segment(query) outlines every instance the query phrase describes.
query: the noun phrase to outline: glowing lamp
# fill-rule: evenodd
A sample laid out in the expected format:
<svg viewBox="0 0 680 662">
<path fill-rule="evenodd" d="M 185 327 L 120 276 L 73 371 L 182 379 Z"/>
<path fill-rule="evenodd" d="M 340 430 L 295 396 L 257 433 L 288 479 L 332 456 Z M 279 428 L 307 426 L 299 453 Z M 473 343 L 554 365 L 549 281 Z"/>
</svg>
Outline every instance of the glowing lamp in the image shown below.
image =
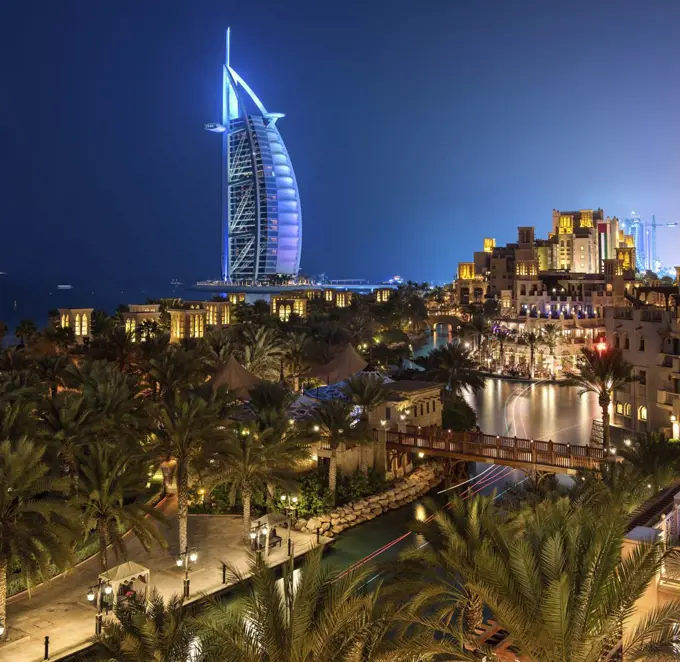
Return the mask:
<svg viewBox="0 0 680 662">
<path fill-rule="evenodd" d="M 182 558 L 178 558 L 177 557 L 176 562 L 177 567 L 182 567 L 183 563 L 183 559 Z"/>
<path fill-rule="evenodd" d="M 281 496 L 281 501 L 285 502 L 287 498 L 287 497 L 285 494 Z"/>
<path fill-rule="evenodd" d="M 90 589 L 87 594 L 87 599 L 89 602 L 93 602 L 95 598 L 95 594 L 93 590 L 91 589 Z"/>
<path fill-rule="evenodd" d="M 198 558 L 198 554 L 196 551 L 192 551 L 189 555 L 189 560 L 192 562 L 196 562 Z"/>
<path fill-rule="evenodd" d="M 608 347 L 606 342 L 602 341 L 596 344 L 596 349 L 598 352 L 602 352 L 606 351 L 607 347 Z"/>
<path fill-rule="evenodd" d="M 418 457 L 422 459 L 423 457 L 424 459 L 424 454 L 423 452 L 419 452 L 418 455 Z"/>
</svg>

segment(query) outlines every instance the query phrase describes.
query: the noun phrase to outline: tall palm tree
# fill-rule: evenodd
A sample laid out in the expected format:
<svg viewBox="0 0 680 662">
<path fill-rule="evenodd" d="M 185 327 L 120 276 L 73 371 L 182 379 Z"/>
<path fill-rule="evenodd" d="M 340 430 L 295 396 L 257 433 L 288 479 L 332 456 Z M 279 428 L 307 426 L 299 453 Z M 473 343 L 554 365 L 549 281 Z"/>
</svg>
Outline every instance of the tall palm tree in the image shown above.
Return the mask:
<svg viewBox="0 0 680 662">
<path fill-rule="evenodd" d="M 427 374 L 430 378 L 446 384 L 447 391 L 454 396 L 462 396 L 465 391 L 469 390 L 476 392 L 485 388 L 485 381 L 478 371 L 477 364 L 473 359 L 470 351 L 464 347 L 458 339 L 453 342 L 432 351 L 423 363 Z"/>
<path fill-rule="evenodd" d="M 36 384 L 35 375 L 27 370 L 23 370 L 18 372 L 0 373 L 0 439 L 18 440 L 28 435 L 33 435 L 36 431 L 36 420 L 34 413 L 36 408 L 42 400 L 40 388 Z"/>
<path fill-rule="evenodd" d="M 479 595 L 499 626 L 509 633 L 517 656 L 532 662 L 559 660 L 582 662 L 602 660 L 621 638 L 621 624 L 628 620 L 635 605 L 658 575 L 663 563 L 668 561 L 675 552 L 665 550 L 664 542 L 640 543 L 625 559 L 621 554 L 628 520 L 624 516 L 596 517 L 587 509 L 566 499 L 541 503 L 525 518 L 523 530 L 514 536 L 495 536 L 483 543 L 465 577 L 472 589 Z M 680 619 L 680 601 L 673 601 L 658 609 L 650 610 L 635 629 L 627 633 L 623 643 L 623 660 L 674 659 L 673 646 L 680 642 L 676 624 Z M 424 614 L 432 627 L 441 631 L 443 645 L 451 645 L 450 653 L 459 652 L 475 633 L 460 637 L 460 622 L 448 628 Z M 667 655 L 646 657 L 665 650 Z"/>
<path fill-rule="evenodd" d="M 187 550 L 188 496 L 190 472 L 206 460 L 206 452 L 217 447 L 218 443 L 224 439 L 225 431 L 222 417 L 223 407 L 220 391 L 208 395 L 197 390 L 176 391 L 170 400 L 161 404 L 158 414 L 159 428 L 157 433 L 159 453 L 176 462 L 179 532 L 179 552 Z"/>
<path fill-rule="evenodd" d="M 610 420 L 609 407 L 611 403 L 612 392 L 625 388 L 630 383 L 638 380 L 633 374 L 633 367 L 625 360 L 621 349 L 610 347 L 601 351 L 588 348 L 582 348 L 578 366 L 578 373 L 567 373 L 567 379 L 559 383 L 564 386 L 573 386 L 577 388 L 580 396 L 589 393 L 594 393 L 597 397 L 602 412 L 603 444 L 605 449 L 610 449 Z"/>
<path fill-rule="evenodd" d="M 29 340 L 37 333 L 37 328 L 35 324 L 32 320 L 21 320 L 15 330 L 15 337 L 24 345 L 28 345 Z"/>
<path fill-rule="evenodd" d="M 540 335 L 534 331 L 529 331 L 522 334 L 522 339 L 525 344 L 528 345 L 530 353 L 529 368 L 529 375 L 531 379 L 534 379 L 535 369 L 535 351 L 540 339 Z"/>
<path fill-rule="evenodd" d="M 297 396 L 286 387 L 276 382 L 262 381 L 252 387 L 249 393 L 250 397 L 249 406 L 253 412 L 256 429 L 263 430 L 269 428 L 288 429 L 291 418 L 289 410 L 295 401 Z"/>
<path fill-rule="evenodd" d="M 6 607 L 8 569 L 16 567 L 28 583 L 43 576 L 44 571 L 52 564 L 61 569 L 68 566 L 72 559 L 71 551 L 75 533 L 70 523 L 77 519 L 60 495 L 66 494 L 66 483 L 48 478 L 48 466 L 43 461 L 44 447 L 37 446 L 32 442 L 24 439 L 14 442 L 7 440 L 0 443 L 0 543 L 0 623 L 7 626 Z"/>
<path fill-rule="evenodd" d="M 154 542 L 163 547 L 167 546 L 165 539 L 158 531 L 155 524 L 159 522 L 165 522 L 164 516 L 157 510 L 140 501 L 146 479 L 144 471 L 145 464 L 140 457 L 131 456 L 123 450 L 104 444 L 97 444 L 78 454 L 79 469 L 80 473 L 73 504 L 81 509 L 86 539 L 93 533 L 98 537 L 100 566 L 102 573 L 108 569 L 108 545 L 112 546 L 116 558 L 122 557 L 127 560 L 127 552 L 124 536 L 129 529 L 148 553 Z"/>
<path fill-rule="evenodd" d="M 387 401 L 390 395 L 390 391 L 386 385 L 384 380 L 380 375 L 372 373 L 363 373 L 348 379 L 343 386 L 342 391 L 351 403 L 360 408 L 362 420 L 363 419 L 364 424 L 369 413 L 381 404 Z"/>
<path fill-rule="evenodd" d="M 208 348 L 209 362 L 212 368 L 225 364 L 236 348 L 236 344 L 233 333 L 231 328 L 215 328 L 206 332 L 204 339 L 205 344 Z"/>
<path fill-rule="evenodd" d="M 508 328 L 503 326 L 497 326 L 493 328 L 493 335 L 499 346 L 499 361 L 501 371 L 505 365 L 505 344 L 508 339 L 510 332 Z"/>
<path fill-rule="evenodd" d="M 472 316 L 468 323 L 465 325 L 464 332 L 470 334 L 475 340 L 475 347 L 477 351 L 481 355 L 482 344 L 484 339 L 491 333 L 491 327 L 488 317 L 481 311 L 477 311 Z"/>
<path fill-rule="evenodd" d="M 263 492 L 273 486 L 279 485 L 288 489 L 294 484 L 296 475 L 294 471 L 295 465 L 310 454 L 299 435 L 281 433 L 280 429 L 268 428 L 261 431 L 238 425 L 230 429 L 227 439 L 218 446 L 211 458 L 215 460 L 215 469 L 222 475 L 222 482 L 229 486 L 230 499 L 233 505 L 240 494 L 242 500 L 244 533 L 245 541 L 249 542 L 252 496 L 257 492 Z"/>
<path fill-rule="evenodd" d="M 277 574 L 261 558 L 251 561 L 249 572 L 253 577 L 241 594 L 232 602 L 215 602 L 212 609 L 199 619 L 202 635 L 202 648 L 208 659 L 223 662 L 301 662 L 324 662 L 328 660 L 339 662 L 371 662 L 379 660 L 413 660 L 417 658 L 390 656 L 391 641 L 385 636 L 400 610 L 381 601 L 379 591 L 362 590 L 369 578 L 367 570 L 341 575 L 329 572 L 322 563 L 320 550 L 314 550 L 307 554 L 302 568 L 295 572 L 290 562 L 283 567 L 283 581 L 280 589 Z M 244 577 L 233 570 L 231 580 L 238 581 Z"/>
<path fill-rule="evenodd" d="M 192 614 L 184 607 L 182 599 L 177 596 L 170 597 L 166 603 L 160 593 L 153 589 L 147 601 L 137 598 L 119 602 L 115 610 L 117 621 L 110 621 L 104 627 L 103 633 L 94 638 L 97 650 L 95 659 L 101 662 L 209 662 L 201 653 L 197 642 L 200 635 L 199 626 L 195 619 L 197 606 L 192 606 Z"/>
<path fill-rule="evenodd" d="M 662 434 L 651 432 L 646 432 L 635 437 L 630 446 L 624 444 L 620 449 L 620 455 L 632 465 L 639 478 L 648 483 L 655 494 L 670 483 L 680 475 L 680 443 L 672 441 Z"/>
<path fill-rule="evenodd" d="M 294 331 L 287 334 L 284 340 L 284 359 L 288 367 L 289 373 L 293 380 L 293 389 L 299 392 L 301 375 L 308 362 L 308 352 L 310 341 L 310 337 L 306 332 Z"/>
<path fill-rule="evenodd" d="M 242 353 L 243 359 L 242 364 L 250 372 L 263 379 L 274 380 L 278 378 L 281 364 L 284 354 L 280 340 L 275 329 L 263 326 L 256 326 L 248 325 L 243 332 L 244 343 Z"/>
<path fill-rule="evenodd" d="M 310 416 L 310 423 L 314 433 L 330 450 L 329 473 L 329 491 L 334 504 L 336 499 L 337 479 L 337 452 L 342 443 L 365 443 L 369 441 L 363 426 L 357 426 L 353 413 L 353 404 L 340 400 L 324 400 L 312 410 Z"/>
<path fill-rule="evenodd" d="M 560 343 L 562 338 L 562 332 L 556 324 L 550 323 L 543 326 L 541 336 L 541 341 L 548 347 L 551 357 L 553 365 L 553 371 L 555 368 L 556 350 Z"/>
</svg>

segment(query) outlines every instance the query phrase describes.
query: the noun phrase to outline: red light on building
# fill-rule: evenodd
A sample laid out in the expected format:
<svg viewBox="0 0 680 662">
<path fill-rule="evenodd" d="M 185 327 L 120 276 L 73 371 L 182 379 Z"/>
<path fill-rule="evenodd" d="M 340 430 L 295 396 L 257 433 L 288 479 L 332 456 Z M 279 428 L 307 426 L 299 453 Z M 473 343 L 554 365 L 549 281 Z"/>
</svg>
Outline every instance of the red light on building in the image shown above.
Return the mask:
<svg viewBox="0 0 680 662">
<path fill-rule="evenodd" d="M 599 352 L 603 352 L 607 350 L 608 346 L 606 342 L 604 341 L 599 341 L 595 346 L 597 351 Z"/>
</svg>

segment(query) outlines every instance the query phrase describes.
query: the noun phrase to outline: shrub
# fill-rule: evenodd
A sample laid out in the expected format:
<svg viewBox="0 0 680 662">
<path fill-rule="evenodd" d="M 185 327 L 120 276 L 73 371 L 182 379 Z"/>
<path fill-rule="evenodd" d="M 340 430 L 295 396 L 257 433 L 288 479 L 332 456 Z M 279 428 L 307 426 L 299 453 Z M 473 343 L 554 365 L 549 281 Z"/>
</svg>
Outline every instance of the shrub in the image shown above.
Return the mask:
<svg viewBox="0 0 680 662">
<path fill-rule="evenodd" d="M 457 431 L 467 431 L 474 430 L 477 422 L 477 417 L 475 412 L 469 404 L 460 396 L 445 398 L 443 405 L 442 414 L 442 428 Z"/>
</svg>

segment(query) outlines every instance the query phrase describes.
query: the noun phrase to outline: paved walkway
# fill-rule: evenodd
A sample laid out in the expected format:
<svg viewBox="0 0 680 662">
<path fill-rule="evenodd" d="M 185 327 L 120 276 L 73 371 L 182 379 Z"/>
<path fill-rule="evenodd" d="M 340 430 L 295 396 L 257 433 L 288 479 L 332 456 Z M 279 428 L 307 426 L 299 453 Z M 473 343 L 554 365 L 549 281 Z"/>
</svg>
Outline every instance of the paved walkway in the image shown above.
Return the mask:
<svg viewBox="0 0 680 662">
<path fill-rule="evenodd" d="M 7 616 L 11 641 L 0 644 L 0 662 L 31 662 L 43 660 L 45 635 L 50 636 L 50 659 L 57 659 L 60 652 L 69 651 L 85 643 L 94 633 L 96 609 L 86 598 L 89 587 L 96 583 L 99 572 L 99 563 L 96 557 L 83 563 L 61 578 L 57 578 L 33 591 L 32 597 L 18 595 L 8 601 Z M 235 516 L 207 516 L 195 515 L 189 517 L 189 543 L 198 547 L 199 559 L 190 572 L 191 597 L 219 590 L 222 585 L 222 560 L 243 571 L 247 568 L 248 554 L 242 542 L 242 520 Z M 170 523 L 167 533 L 169 548 L 165 550 L 155 547 L 148 555 L 135 538 L 127 536 L 128 559 L 138 562 L 151 570 L 151 584 L 164 595 L 182 594 L 184 571 L 176 566 L 178 546 L 176 499 L 172 498 L 161 506 Z M 317 542 L 314 535 L 292 531 L 296 556 L 305 553 Z M 283 544 L 271 551 L 269 558 L 271 565 L 280 563 L 287 555 L 287 532 L 280 528 Z M 109 561 L 110 566 L 117 565 L 113 556 Z"/>
</svg>

